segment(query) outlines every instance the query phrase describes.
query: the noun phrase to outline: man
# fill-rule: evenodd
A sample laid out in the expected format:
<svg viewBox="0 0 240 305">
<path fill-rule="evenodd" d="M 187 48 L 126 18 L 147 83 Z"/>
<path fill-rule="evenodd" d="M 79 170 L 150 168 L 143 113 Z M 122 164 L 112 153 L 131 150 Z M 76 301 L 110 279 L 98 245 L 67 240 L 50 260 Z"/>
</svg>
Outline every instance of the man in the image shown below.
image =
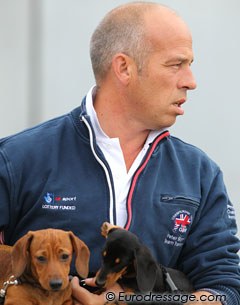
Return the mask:
<svg viewBox="0 0 240 305">
<path fill-rule="evenodd" d="M 155 3 L 136 2 L 121 6 L 107 14 L 94 33 L 91 42 L 91 58 L 97 86 L 91 89 L 79 107 L 67 115 L 50 121 L 15 136 L 3 139 L 0 145 L 0 225 L 5 243 L 12 244 L 27 231 L 51 226 L 74 231 L 91 249 L 90 276 L 94 276 L 100 265 L 100 254 L 104 241 L 100 234 L 100 226 L 106 220 L 125 227 L 138 235 L 151 250 L 161 264 L 179 269 L 186 273 L 196 288 L 197 297 L 220 294 L 226 296 L 228 305 L 240 304 L 239 286 L 240 278 L 238 259 L 239 242 L 235 235 L 236 227 L 233 208 L 228 198 L 219 167 L 200 150 L 169 135 L 166 129 L 174 124 L 177 116 L 183 114 L 182 104 L 186 102 L 188 90 L 195 89 L 196 84 L 190 68 L 193 58 L 191 34 L 184 21 L 170 9 Z M 90 305 L 106 304 L 105 294 L 95 295 L 78 285 L 75 277 L 72 283 L 75 304 Z M 122 288 L 116 285 L 109 290 L 118 293 Z M 205 305 L 226 303 L 205 301 Z M 85 281 L 91 286 L 95 280 L 91 278 Z M 191 304 L 203 304 L 197 301 Z"/>
</svg>

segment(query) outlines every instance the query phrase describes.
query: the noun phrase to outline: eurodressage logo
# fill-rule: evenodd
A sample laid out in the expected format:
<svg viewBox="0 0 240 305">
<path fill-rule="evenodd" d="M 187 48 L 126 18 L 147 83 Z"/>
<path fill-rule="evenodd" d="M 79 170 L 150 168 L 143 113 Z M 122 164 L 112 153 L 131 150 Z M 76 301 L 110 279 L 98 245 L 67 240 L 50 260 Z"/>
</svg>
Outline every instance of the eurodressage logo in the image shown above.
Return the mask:
<svg viewBox="0 0 240 305">
<path fill-rule="evenodd" d="M 43 209 L 58 210 L 76 210 L 76 205 L 70 204 L 70 202 L 73 203 L 75 203 L 77 199 L 77 197 L 75 196 L 71 197 L 67 197 L 55 196 L 54 193 L 47 192 L 43 197 L 45 203 L 42 206 Z"/>
<path fill-rule="evenodd" d="M 174 223 L 173 232 L 176 233 L 178 232 L 183 234 L 186 233 L 187 230 L 189 225 L 192 223 L 192 218 L 191 214 L 187 211 L 185 210 L 181 210 L 173 215 L 172 219 Z"/>
</svg>

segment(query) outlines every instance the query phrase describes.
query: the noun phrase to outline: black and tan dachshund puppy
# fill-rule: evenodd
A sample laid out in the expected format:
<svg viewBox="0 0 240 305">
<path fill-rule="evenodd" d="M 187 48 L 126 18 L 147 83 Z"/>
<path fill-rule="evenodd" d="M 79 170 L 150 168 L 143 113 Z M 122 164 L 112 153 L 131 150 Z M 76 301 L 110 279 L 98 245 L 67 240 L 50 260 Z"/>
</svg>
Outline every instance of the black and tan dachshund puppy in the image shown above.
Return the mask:
<svg viewBox="0 0 240 305">
<path fill-rule="evenodd" d="M 125 291 L 145 293 L 152 291 L 161 293 L 170 292 L 172 293 L 181 291 L 187 293 L 191 293 L 194 289 L 192 285 L 185 275 L 181 271 L 174 269 L 166 268 L 158 264 L 147 247 L 141 243 L 136 235 L 124 229 L 105 222 L 102 226 L 102 234 L 106 239 L 105 246 L 102 252 L 102 258 L 103 262 L 101 267 L 96 276 L 96 285 L 103 288 L 107 287 L 111 287 L 114 283 L 118 281 Z"/>
</svg>

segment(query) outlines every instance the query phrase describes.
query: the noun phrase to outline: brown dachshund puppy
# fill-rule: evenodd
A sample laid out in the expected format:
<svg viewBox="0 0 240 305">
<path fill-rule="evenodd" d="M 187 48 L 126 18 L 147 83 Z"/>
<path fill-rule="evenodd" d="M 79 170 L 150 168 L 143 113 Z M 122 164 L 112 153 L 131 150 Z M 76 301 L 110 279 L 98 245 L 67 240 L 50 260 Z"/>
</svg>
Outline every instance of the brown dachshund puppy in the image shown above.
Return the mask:
<svg viewBox="0 0 240 305">
<path fill-rule="evenodd" d="M 10 269 L 11 271 L 11 255 L 12 247 L 10 246 L 4 245 L 0 245 L 0 290 L 3 286 L 3 284 L 6 279 L 7 276 L 9 272 Z"/>
<path fill-rule="evenodd" d="M 150 251 L 146 246 L 142 244 L 136 235 L 124 229 L 105 222 L 102 226 L 102 235 L 107 239 L 102 254 L 102 265 L 96 276 L 96 285 L 103 288 L 111 287 L 117 280 L 126 292 L 133 292 L 146 293 L 151 291 L 160 293 L 164 293 L 168 292 L 173 294 L 180 293 L 191 293 L 194 289 L 192 285 L 185 275 L 179 270 L 164 267 L 157 263 Z M 172 302 L 163 304 L 172 304 Z"/>
<path fill-rule="evenodd" d="M 87 245 L 72 233 L 56 229 L 44 229 L 46 230 L 31 231 L 17 241 L 13 247 L 4 246 L 0 246 L 0 267 L 1 265 L 0 277 L 1 289 L 3 282 L 8 280 L 12 274 L 18 280 L 18 284 L 9 286 L 6 291 L 5 305 L 72 305 L 71 288 L 69 280 L 70 265 L 72 260 L 73 253 L 75 253 L 75 263 L 76 269 L 81 278 L 85 278 L 88 274 L 88 266 L 90 253 Z"/>
</svg>

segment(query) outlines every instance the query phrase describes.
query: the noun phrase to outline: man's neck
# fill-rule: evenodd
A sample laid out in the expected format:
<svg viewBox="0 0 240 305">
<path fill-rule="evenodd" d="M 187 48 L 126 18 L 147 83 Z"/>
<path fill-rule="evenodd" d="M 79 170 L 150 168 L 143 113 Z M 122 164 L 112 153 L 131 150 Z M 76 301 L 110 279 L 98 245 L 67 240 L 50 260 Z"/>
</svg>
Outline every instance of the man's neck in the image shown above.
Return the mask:
<svg viewBox="0 0 240 305">
<path fill-rule="evenodd" d="M 128 113 L 126 108 L 120 97 L 118 97 L 114 100 L 107 97 L 115 95 L 105 94 L 99 91 L 95 98 L 94 102 L 94 106 L 98 119 L 100 125 L 105 134 L 112 138 L 119 138 L 120 144 L 123 154 L 126 166 L 127 171 L 129 170 L 132 164 L 139 153 L 142 149 L 150 131 L 139 128 L 136 123 L 132 120 Z"/>
</svg>

